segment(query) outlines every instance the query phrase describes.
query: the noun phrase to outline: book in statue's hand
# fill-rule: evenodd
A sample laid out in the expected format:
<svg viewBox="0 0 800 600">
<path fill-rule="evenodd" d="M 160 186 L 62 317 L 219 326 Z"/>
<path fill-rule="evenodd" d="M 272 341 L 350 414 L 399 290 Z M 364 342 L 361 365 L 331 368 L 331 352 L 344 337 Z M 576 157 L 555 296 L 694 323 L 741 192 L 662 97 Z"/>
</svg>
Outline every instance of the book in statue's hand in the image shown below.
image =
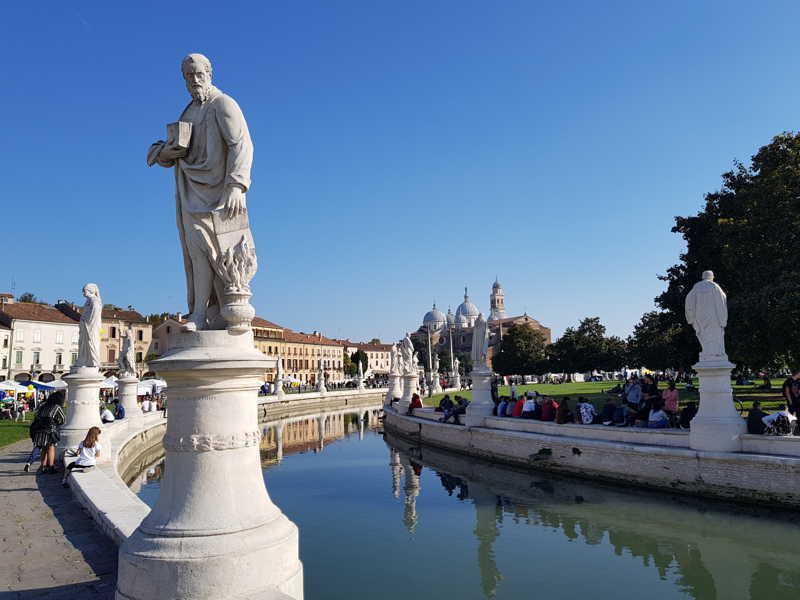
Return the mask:
<svg viewBox="0 0 800 600">
<path fill-rule="evenodd" d="M 173 147 L 188 150 L 190 142 L 192 129 L 192 123 L 188 122 L 179 121 L 167 124 L 167 145 Z"/>
</svg>

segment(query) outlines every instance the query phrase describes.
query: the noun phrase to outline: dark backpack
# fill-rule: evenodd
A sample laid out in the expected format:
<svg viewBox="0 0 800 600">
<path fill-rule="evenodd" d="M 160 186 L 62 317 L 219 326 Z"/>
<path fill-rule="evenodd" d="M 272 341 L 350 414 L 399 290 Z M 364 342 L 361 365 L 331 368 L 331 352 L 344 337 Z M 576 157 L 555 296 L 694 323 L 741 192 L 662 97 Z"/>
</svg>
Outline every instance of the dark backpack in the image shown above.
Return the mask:
<svg viewBox="0 0 800 600">
<path fill-rule="evenodd" d="M 773 424 L 773 428 L 775 435 L 789 435 L 792 433 L 792 429 L 791 424 L 788 418 L 784 414 L 779 414 L 775 420 Z"/>
</svg>

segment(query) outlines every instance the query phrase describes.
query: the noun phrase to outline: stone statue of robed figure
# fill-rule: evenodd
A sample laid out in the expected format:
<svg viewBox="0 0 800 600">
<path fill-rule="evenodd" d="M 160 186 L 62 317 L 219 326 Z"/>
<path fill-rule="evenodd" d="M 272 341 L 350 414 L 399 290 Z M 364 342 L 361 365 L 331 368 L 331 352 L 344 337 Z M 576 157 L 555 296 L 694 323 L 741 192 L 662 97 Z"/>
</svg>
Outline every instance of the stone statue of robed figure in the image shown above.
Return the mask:
<svg viewBox="0 0 800 600">
<path fill-rule="evenodd" d="M 82 290 L 86 301 L 82 308 L 79 326 L 79 342 L 78 355 L 75 367 L 99 368 L 101 363 L 100 356 L 100 335 L 103 306 L 98 287 L 95 283 L 87 283 Z"/>
<path fill-rule="evenodd" d="M 253 148 L 246 121 L 237 103 L 212 84 L 212 68 L 209 59 L 201 54 L 190 54 L 183 59 L 181 66 L 183 77 L 192 100 L 181 114 L 178 122 L 167 125 L 167 140 L 154 143 L 149 149 L 147 161 L 149 165 L 158 164 L 163 167 L 174 167 L 176 186 L 176 217 L 183 253 L 187 283 L 188 317 L 187 330 L 226 329 L 237 334 L 249 330 L 254 311 L 249 302 L 251 294 L 249 284 L 257 269 L 255 249 L 249 226 L 245 195 L 249 188 Z"/>
<path fill-rule="evenodd" d="M 728 318 L 726 295 L 720 286 L 714 282 L 714 275 L 712 271 L 705 271 L 702 276 L 702 280 L 695 284 L 687 296 L 685 303 L 685 309 L 687 321 L 694 329 L 702 348 L 700 355 L 700 361 L 720 361 L 727 360 L 727 355 L 725 350 L 724 333 Z"/>
</svg>

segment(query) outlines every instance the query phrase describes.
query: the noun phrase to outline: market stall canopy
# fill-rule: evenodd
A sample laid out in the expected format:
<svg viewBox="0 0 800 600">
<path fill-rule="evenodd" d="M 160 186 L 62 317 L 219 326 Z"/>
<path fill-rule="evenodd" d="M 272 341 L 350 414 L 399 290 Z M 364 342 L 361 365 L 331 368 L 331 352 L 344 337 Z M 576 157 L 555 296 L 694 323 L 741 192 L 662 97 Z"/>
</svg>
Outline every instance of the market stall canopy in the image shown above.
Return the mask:
<svg viewBox="0 0 800 600">
<path fill-rule="evenodd" d="M 0 391 L 13 391 L 17 393 L 28 393 L 30 390 L 24 385 L 11 381 L 0 382 Z"/>
<path fill-rule="evenodd" d="M 37 390 L 44 391 L 51 391 L 57 388 L 51 383 L 42 382 L 37 380 L 31 380 L 33 381 L 24 382 L 23 381 L 21 385 L 27 386 L 32 384 Z"/>
<path fill-rule="evenodd" d="M 67 382 L 63 380 L 59 379 L 48 383 L 47 385 L 51 386 L 52 389 L 62 389 L 62 390 L 67 388 Z"/>
<path fill-rule="evenodd" d="M 112 375 L 104 380 L 100 385 L 100 389 L 115 389 L 117 386 L 117 378 Z"/>
<path fill-rule="evenodd" d="M 163 389 L 167 388 L 167 384 L 165 380 L 161 379 L 147 379 L 139 382 L 137 389 L 137 395 L 154 394 L 160 393 Z"/>
</svg>

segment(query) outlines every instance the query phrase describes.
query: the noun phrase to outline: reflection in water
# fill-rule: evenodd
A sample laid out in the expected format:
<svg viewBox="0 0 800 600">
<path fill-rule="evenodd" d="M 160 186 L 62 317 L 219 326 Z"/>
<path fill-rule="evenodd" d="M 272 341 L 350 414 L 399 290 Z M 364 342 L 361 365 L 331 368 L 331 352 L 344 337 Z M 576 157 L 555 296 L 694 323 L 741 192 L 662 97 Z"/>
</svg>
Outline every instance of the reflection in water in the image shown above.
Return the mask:
<svg viewBox="0 0 800 600">
<path fill-rule="evenodd" d="M 663 581 L 673 576 L 681 592 L 692 598 L 725 600 L 734 598 L 797 599 L 800 595 L 800 567 L 794 557 L 798 534 L 797 517 L 788 513 L 771 513 L 681 497 L 671 498 L 648 492 L 625 492 L 578 481 L 528 473 L 484 463 L 436 449 L 413 447 L 409 442 L 386 435 L 392 456 L 392 478 L 396 480 L 395 459 L 405 468 L 415 460 L 435 470 L 448 495 L 473 502 L 475 509 L 475 534 L 478 544 L 478 563 L 483 593 L 488 598 L 495 598 L 502 575 L 492 548 L 506 519 L 517 525 L 543 526 L 561 532 L 567 539 L 593 546 L 610 545 L 615 555 L 637 557 L 645 567 L 654 566 Z M 420 490 L 417 482 L 410 497 L 407 477 L 404 522 L 409 525 L 409 505 L 413 506 L 413 524 L 417 523 L 416 502 Z M 577 565 L 567 565 L 567 573 L 551 573 L 552 577 L 574 577 Z M 611 571 L 607 574 L 624 585 L 625 574 Z"/>
<path fill-rule="evenodd" d="M 306 597 L 320 600 L 344 597 L 372 598 L 379 589 L 382 600 L 457 598 L 461 600 L 543 598 L 555 600 L 588 598 L 728 600 L 732 599 L 797 600 L 800 596 L 800 567 L 794 555 L 800 528 L 794 515 L 749 509 L 661 493 L 648 493 L 501 467 L 429 447 L 418 447 L 403 439 L 377 436 L 379 407 L 292 417 L 262 425 L 261 458 L 274 500 L 300 528 L 302 559 L 306 566 Z M 157 498 L 160 466 L 156 463 L 130 484 L 149 505 Z M 353 589 L 353 571 L 340 565 L 358 565 L 361 589 Z"/>
<path fill-rule="evenodd" d="M 267 466 L 281 462 L 285 455 L 292 455 L 311 451 L 322 452 L 326 445 L 358 432 L 359 439 L 363 440 L 365 428 L 376 428 L 379 424 L 380 409 L 365 410 L 361 408 L 322 414 L 298 416 L 262 424 L 262 437 L 260 445 L 262 465 Z"/>
</svg>

